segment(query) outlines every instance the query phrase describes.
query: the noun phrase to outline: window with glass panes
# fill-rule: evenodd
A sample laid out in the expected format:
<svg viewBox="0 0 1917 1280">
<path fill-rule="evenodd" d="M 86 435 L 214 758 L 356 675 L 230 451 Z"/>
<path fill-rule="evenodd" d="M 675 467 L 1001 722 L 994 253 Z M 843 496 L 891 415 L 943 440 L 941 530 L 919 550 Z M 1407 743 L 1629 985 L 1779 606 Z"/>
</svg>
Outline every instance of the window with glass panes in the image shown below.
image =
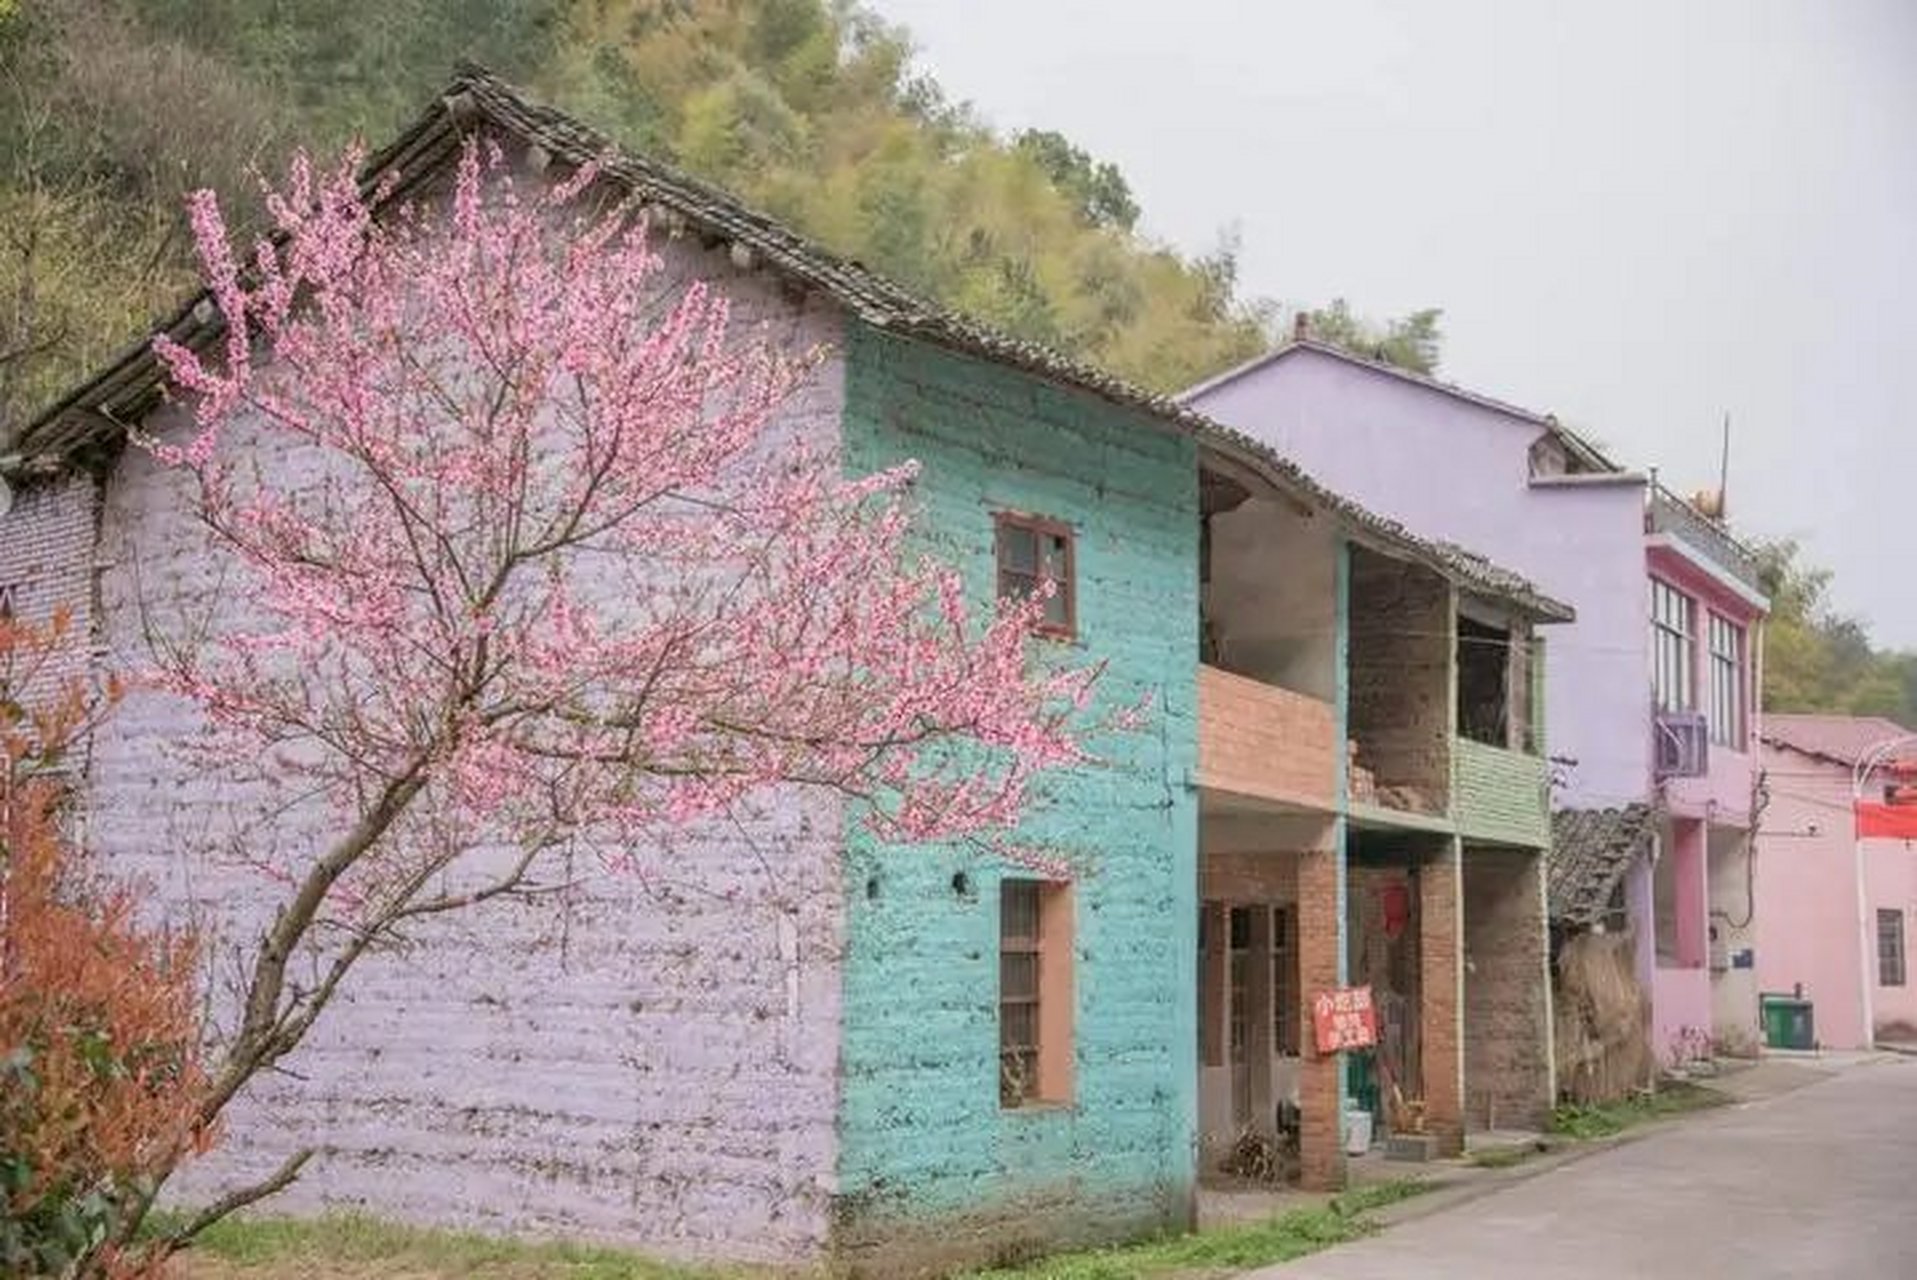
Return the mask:
<svg viewBox="0 0 1917 1280">
<path fill-rule="evenodd" d="M 1707 636 L 1710 661 L 1710 699 L 1708 711 L 1713 741 L 1740 748 L 1744 735 L 1743 630 L 1727 619 L 1713 613 L 1709 615 Z"/>
<path fill-rule="evenodd" d="M 1879 909 L 1877 913 L 1877 934 L 1878 980 L 1881 986 L 1904 986 L 1906 982 L 1906 970 L 1904 924 L 1904 913 L 1899 909 Z"/>
<path fill-rule="evenodd" d="M 1075 634 L 1075 595 L 1073 541 L 1069 525 L 1037 517 L 1003 513 L 996 517 L 997 591 L 1001 598 L 1021 600 L 1030 598 L 1048 580 L 1055 588 L 1043 601 L 1038 630 L 1051 635 L 1068 636 Z"/>
<path fill-rule="evenodd" d="M 1666 583 L 1653 579 L 1650 585 L 1650 604 L 1652 635 L 1653 690 L 1657 708 L 1664 711 L 1690 710 L 1693 706 L 1694 639 L 1689 598 Z"/>
</svg>

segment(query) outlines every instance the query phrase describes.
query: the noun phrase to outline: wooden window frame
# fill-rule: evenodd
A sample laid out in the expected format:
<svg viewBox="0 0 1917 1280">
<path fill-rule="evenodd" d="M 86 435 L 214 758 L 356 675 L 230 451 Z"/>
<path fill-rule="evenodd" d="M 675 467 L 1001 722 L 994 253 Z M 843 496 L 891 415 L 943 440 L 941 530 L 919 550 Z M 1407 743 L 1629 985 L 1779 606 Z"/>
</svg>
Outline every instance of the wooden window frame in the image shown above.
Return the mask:
<svg viewBox="0 0 1917 1280">
<path fill-rule="evenodd" d="M 1072 887 L 1069 883 L 1007 877 L 1000 887 L 999 1098 L 1001 1109 L 1070 1105 L 1073 1100 L 1075 1052 L 1074 913 Z M 1036 971 L 1033 995 L 1008 996 L 1003 982 L 1004 958 L 1013 955 L 1032 956 Z M 1036 1030 L 1036 1044 L 1008 1044 L 1006 1009 L 1013 1004 L 1034 1008 L 1030 1023 Z M 1034 897 L 1032 915 L 1037 925 L 1037 935 L 1007 934 L 1011 896 L 1028 893 Z M 1036 1068 L 1014 1074 L 1007 1066 L 1013 1053 L 1029 1058 Z"/>
<path fill-rule="evenodd" d="M 1005 563 L 1004 534 L 1013 529 L 1033 533 L 1035 540 L 1055 536 L 1062 542 L 1063 560 L 1062 572 L 1056 580 L 1057 593 L 1063 604 L 1064 619 L 1062 623 L 1048 621 L 1042 618 L 1033 627 L 1035 633 L 1049 638 L 1069 640 L 1077 637 L 1075 532 L 1070 524 L 1056 519 L 1007 510 L 994 512 L 994 548 L 995 584 L 999 598 L 1007 598 L 1005 580 L 1008 573 L 1018 577 L 1028 577 L 1021 571 L 1008 569 Z M 1042 547 L 1039 547 L 1038 568 L 1042 576 L 1043 565 Z M 1044 579 L 1040 576 L 1033 576 L 1033 588 Z"/>
</svg>

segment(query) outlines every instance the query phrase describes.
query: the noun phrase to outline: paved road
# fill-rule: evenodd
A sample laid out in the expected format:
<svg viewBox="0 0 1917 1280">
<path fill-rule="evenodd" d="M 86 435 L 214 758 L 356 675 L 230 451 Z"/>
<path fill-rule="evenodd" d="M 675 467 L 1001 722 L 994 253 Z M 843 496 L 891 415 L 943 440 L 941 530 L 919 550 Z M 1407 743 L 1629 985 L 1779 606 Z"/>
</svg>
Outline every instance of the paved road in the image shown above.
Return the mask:
<svg viewBox="0 0 1917 1280">
<path fill-rule="evenodd" d="M 1822 1277 L 1917 1278 L 1917 1059 L 1862 1066 L 1788 1094 L 1732 1107 L 1539 1175 L 1475 1201 L 1391 1228 L 1380 1236 L 1256 1274 L 1264 1280 L 1404 1280 L 1453 1276 L 1476 1280 L 1684 1280 Z"/>
</svg>

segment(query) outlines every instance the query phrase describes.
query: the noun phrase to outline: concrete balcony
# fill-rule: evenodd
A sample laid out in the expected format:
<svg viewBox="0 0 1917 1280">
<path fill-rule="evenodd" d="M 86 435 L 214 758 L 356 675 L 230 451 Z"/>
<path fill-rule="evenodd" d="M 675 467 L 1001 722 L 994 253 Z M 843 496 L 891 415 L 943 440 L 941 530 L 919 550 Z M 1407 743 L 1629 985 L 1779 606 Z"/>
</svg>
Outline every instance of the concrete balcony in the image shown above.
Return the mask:
<svg viewBox="0 0 1917 1280">
<path fill-rule="evenodd" d="M 1459 834 L 1466 839 L 1543 849 L 1549 842 L 1548 764 L 1543 758 L 1458 737 L 1453 740 L 1452 816 Z"/>
<path fill-rule="evenodd" d="M 1198 680 L 1199 736 L 1198 785 L 1211 791 L 1273 807 L 1331 812 L 1337 808 L 1335 711 L 1330 703 L 1209 666 L 1200 666 Z"/>
</svg>

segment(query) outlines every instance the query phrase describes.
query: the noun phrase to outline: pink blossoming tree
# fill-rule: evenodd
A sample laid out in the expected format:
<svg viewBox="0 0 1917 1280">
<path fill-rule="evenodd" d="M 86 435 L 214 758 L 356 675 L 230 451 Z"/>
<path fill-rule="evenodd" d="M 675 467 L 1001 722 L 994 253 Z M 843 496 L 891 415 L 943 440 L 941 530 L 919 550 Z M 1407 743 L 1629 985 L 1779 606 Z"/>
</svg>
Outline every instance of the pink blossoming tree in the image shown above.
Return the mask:
<svg viewBox="0 0 1917 1280">
<path fill-rule="evenodd" d="M 394 940 L 409 922 L 550 885 L 560 853 L 670 849 L 671 833 L 794 789 L 829 789 L 885 840 L 1000 839 L 1017 823 L 1035 773 L 1082 760 L 1093 671 L 1033 663 L 1026 646 L 1040 604 L 968 601 L 955 571 L 914 555 L 907 536 L 911 466 L 848 480 L 831 450 L 809 446 L 778 414 L 817 362 L 729 324 L 725 298 L 700 284 L 668 289 L 642 214 L 608 199 L 590 171 L 536 190 L 518 188 L 497 150 L 469 143 L 448 199 L 380 214 L 355 183 L 356 156 L 326 173 L 299 159 L 267 205 L 277 235 L 240 260 L 210 194 L 195 197 L 192 221 L 226 339 L 207 355 L 161 340 L 157 348 L 196 418 L 190 438 L 141 442 L 190 477 L 195 513 L 233 568 L 222 590 L 245 603 L 234 622 L 159 650 L 158 682 L 201 706 L 210 734 L 195 748 L 227 777 L 325 820 L 286 829 L 256 856 L 284 893 L 247 963 L 237 1024 L 214 1064 L 202 1111 L 209 1124 L 249 1081 L 296 1048 L 364 954 Z M 195 1226 L 288 1184 L 304 1156 L 215 1206 Z M 298 480 L 244 444 L 267 433 L 303 458 Z"/>
</svg>

